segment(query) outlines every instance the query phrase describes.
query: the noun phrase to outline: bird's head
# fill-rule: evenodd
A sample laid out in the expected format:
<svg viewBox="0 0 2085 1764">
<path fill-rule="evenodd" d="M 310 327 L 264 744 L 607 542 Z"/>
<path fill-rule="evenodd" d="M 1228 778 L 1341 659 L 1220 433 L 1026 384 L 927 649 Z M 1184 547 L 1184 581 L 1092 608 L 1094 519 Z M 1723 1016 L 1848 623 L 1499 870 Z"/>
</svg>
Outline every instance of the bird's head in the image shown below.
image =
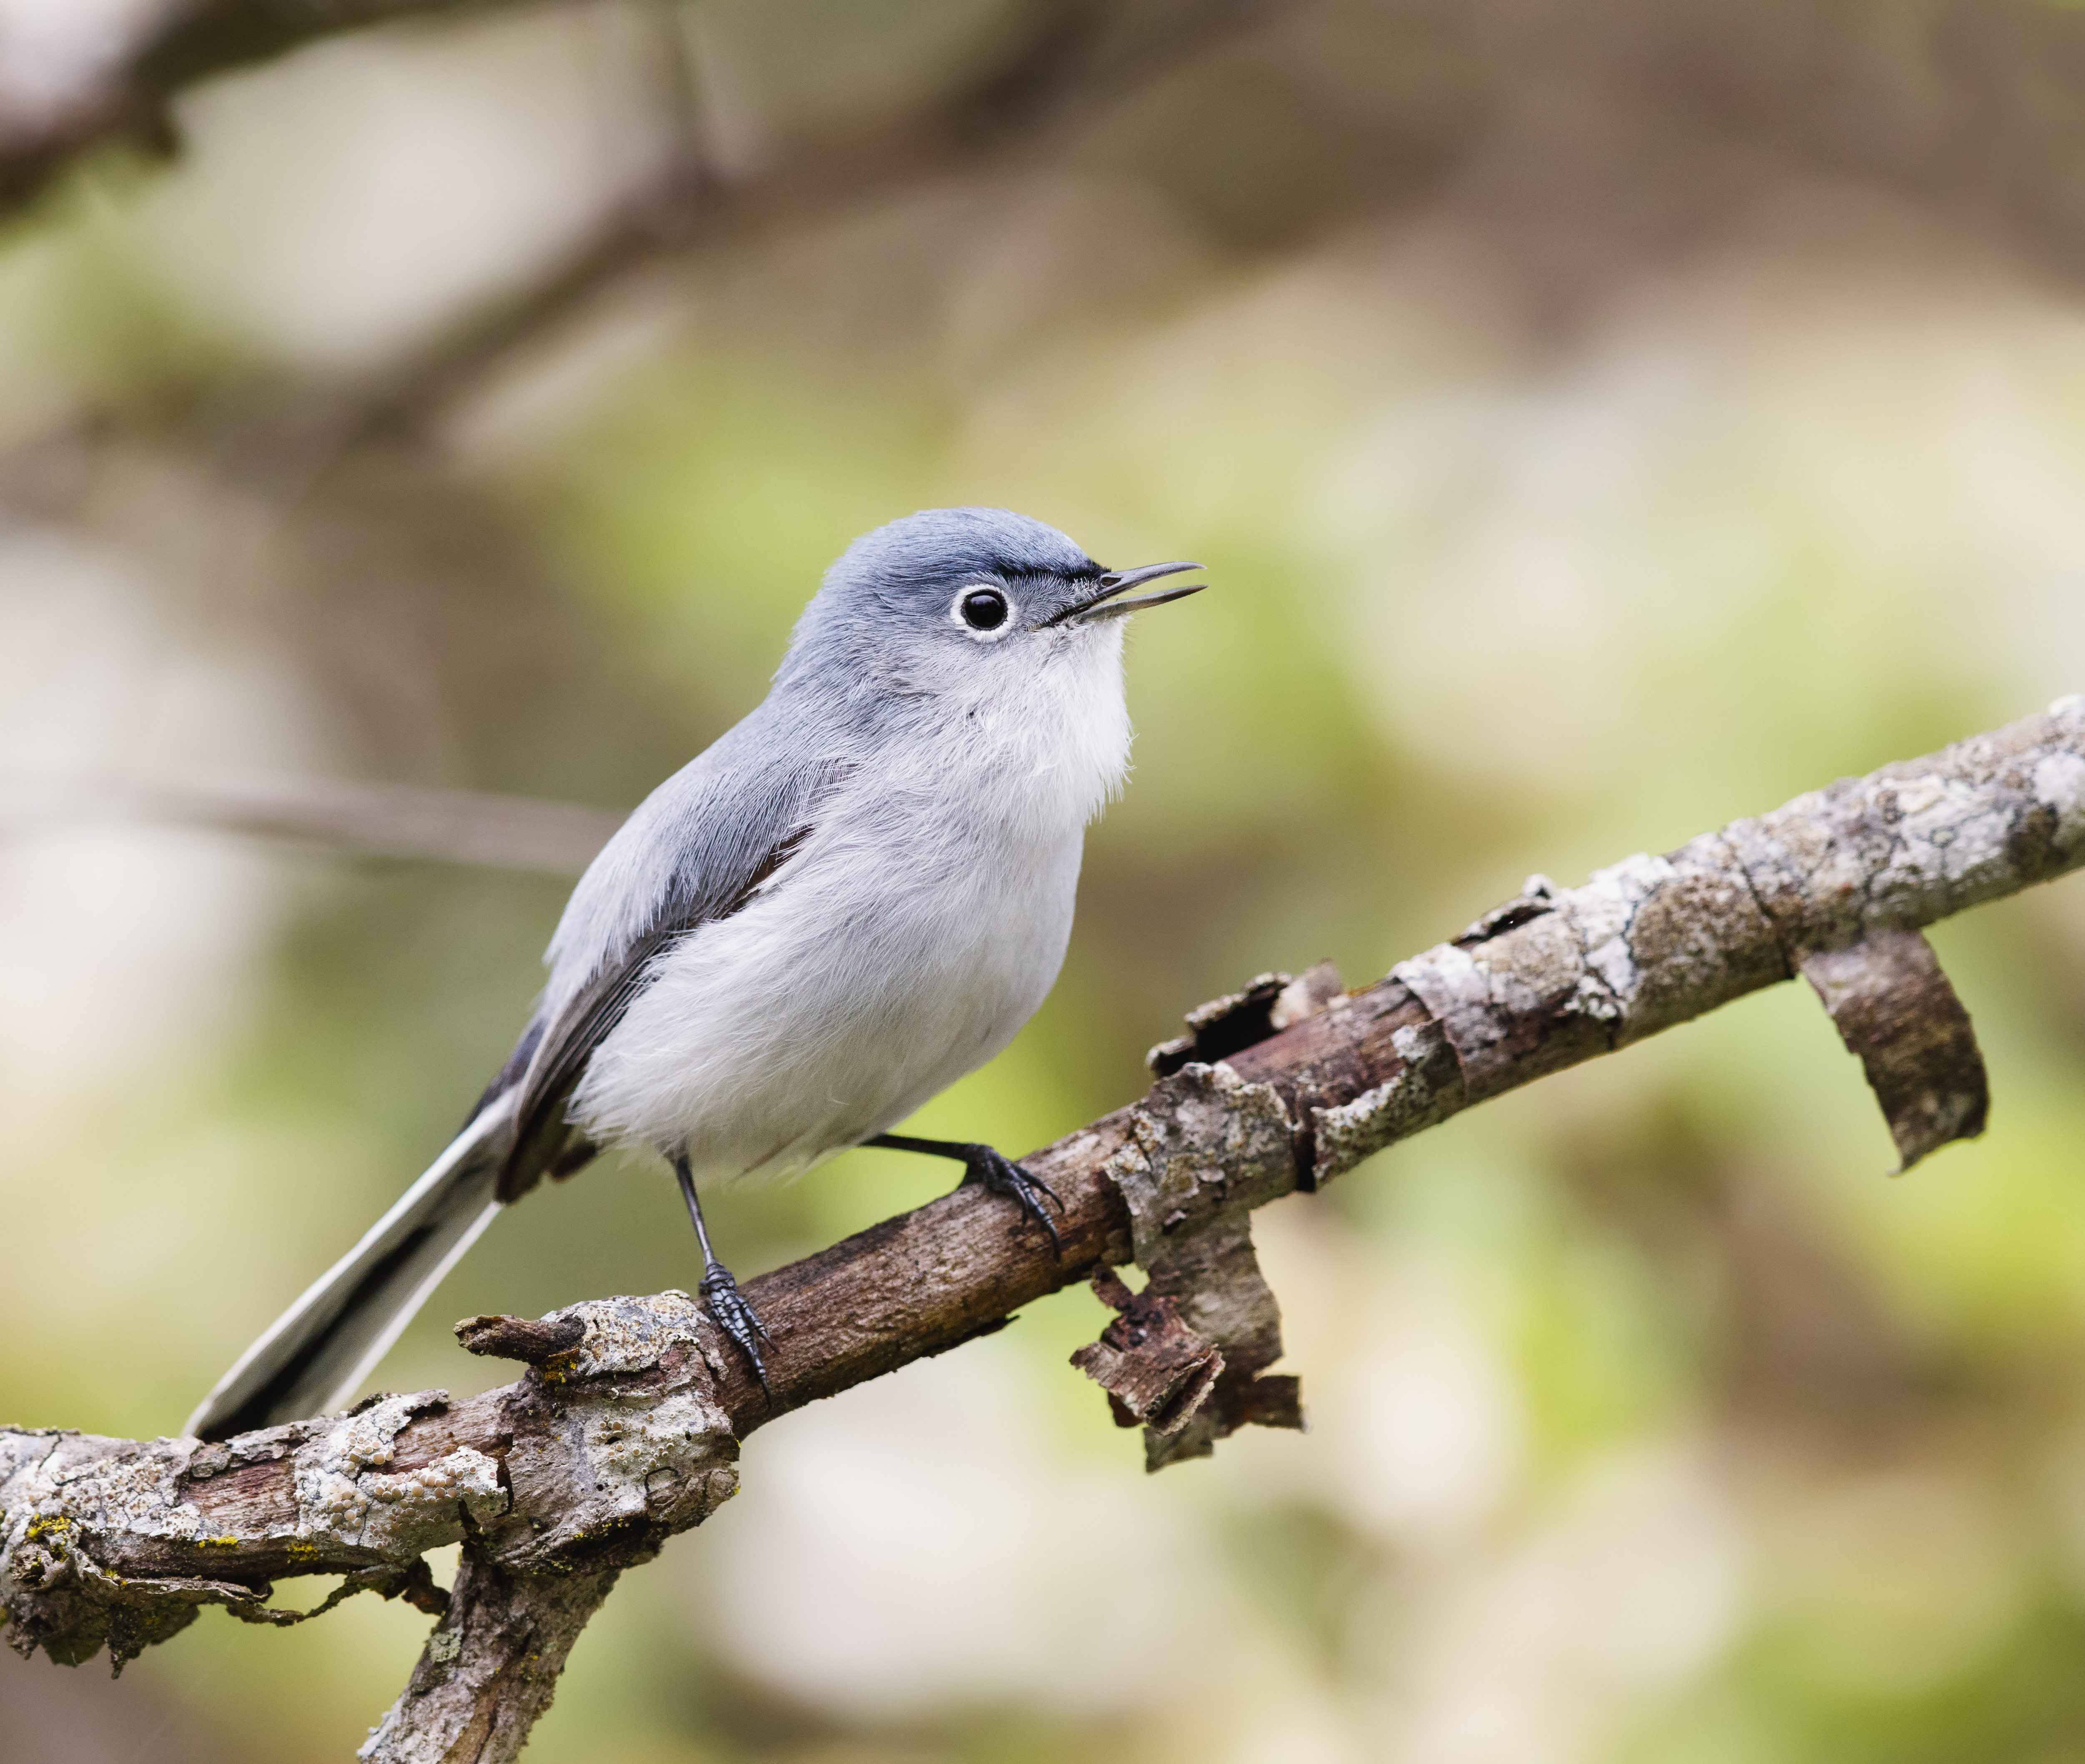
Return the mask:
<svg viewBox="0 0 2085 1764">
<path fill-rule="evenodd" d="M 1060 531 L 1008 510 L 962 507 L 921 511 L 864 534 L 834 563 L 799 625 L 780 678 L 846 676 L 851 686 L 905 697 L 951 696 L 974 702 L 1021 693 L 1028 681 L 1115 668 L 1124 615 L 1199 592 L 1203 584 L 1176 585 L 1138 596 L 1135 588 L 1200 566 L 1180 561 L 1121 571 L 1106 570 Z"/>
</svg>

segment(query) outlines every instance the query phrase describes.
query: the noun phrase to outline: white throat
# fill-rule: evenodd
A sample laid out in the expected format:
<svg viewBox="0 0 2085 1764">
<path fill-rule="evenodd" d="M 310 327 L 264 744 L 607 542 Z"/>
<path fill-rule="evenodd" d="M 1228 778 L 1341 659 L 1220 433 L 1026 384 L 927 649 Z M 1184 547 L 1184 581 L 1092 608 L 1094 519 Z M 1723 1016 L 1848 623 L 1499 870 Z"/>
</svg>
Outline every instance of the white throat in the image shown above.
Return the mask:
<svg viewBox="0 0 2085 1764">
<path fill-rule="evenodd" d="M 1004 796 L 1020 830 L 1039 842 L 1063 838 L 1084 828 L 1119 789 L 1127 773 L 1132 734 L 1124 697 L 1120 621 L 1070 632 L 1040 658 L 1023 655 L 1019 669 L 980 669 L 975 693 L 966 693 L 961 765 L 982 773 Z"/>
</svg>

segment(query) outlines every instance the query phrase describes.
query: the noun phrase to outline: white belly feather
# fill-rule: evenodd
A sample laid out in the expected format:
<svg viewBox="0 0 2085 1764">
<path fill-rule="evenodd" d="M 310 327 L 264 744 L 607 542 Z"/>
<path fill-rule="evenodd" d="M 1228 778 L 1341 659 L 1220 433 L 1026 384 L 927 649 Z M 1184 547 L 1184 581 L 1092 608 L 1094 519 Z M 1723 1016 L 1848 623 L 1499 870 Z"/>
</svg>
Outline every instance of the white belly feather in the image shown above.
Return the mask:
<svg viewBox="0 0 2085 1764">
<path fill-rule="evenodd" d="M 793 1172 L 890 1126 L 1002 1049 L 1044 999 L 1059 969 L 1071 928 L 1085 825 L 1122 774 L 1129 739 L 1115 655 L 1055 682 L 1049 706 L 979 707 L 952 783 L 947 751 L 891 755 L 851 778 L 794 856 L 742 911 L 694 931 L 656 963 L 654 977 L 591 1059 L 571 1114 L 597 1141 L 686 1152 L 699 1180 Z"/>
</svg>

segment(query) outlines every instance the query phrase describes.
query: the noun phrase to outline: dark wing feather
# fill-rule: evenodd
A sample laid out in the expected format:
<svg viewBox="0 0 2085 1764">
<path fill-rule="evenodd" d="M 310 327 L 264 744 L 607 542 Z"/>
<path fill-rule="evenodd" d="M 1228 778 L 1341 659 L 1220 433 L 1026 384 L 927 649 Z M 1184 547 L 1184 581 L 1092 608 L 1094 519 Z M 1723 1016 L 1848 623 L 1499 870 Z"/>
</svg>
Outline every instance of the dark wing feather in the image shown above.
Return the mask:
<svg viewBox="0 0 2085 1764">
<path fill-rule="evenodd" d="M 564 1110 L 592 1054 L 618 1023 L 647 979 L 652 959 L 690 927 L 662 924 L 642 936 L 617 965 L 599 971 L 541 1035 L 537 1055 L 525 1069 L 517 1107 L 516 1138 L 501 1169 L 497 1195 L 502 1202 L 511 1202 L 534 1185 L 546 1168 L 564 1165 L 577 1134 L 564 1119 Z M 569 1166 L 563 1174 L 583 1166 L 583 1160 Z"/>
<path fill-rule="evenodd" d="M 652 924 L 612 961 L 600 967 L 550 1022 L 530 1030 L 509 1063 L 520 1085 L 514 1142 L 500 1172 L 497 1197 L 509 1202 L 534 1185 L 546 1171 L 562 1178 L 583 1167 L 597 1149 L 565 1118 L 567 1108 L 594 1051 L 615 1028 L 650 978 L 655 960 L 692 931 L 731 917 L 742 909 L 810 835 L 816 803 L 839 773 L 828 767 L 802 798 L 783 830 L 728 892 L 711 886 L 677 885 L 670 890 Z M 505 1088 L 497 1079 L 488 1099 Z"/>
<path fill-rule="evenodd" d="M 502 1067 L 479 1096 L 458 1131 L 466 1130 L 490 1105 L 519 1083 L 525 1073 L 541 1041 L 546 1024 L 540 1016 L 533 1019 Z"/>
</svg>

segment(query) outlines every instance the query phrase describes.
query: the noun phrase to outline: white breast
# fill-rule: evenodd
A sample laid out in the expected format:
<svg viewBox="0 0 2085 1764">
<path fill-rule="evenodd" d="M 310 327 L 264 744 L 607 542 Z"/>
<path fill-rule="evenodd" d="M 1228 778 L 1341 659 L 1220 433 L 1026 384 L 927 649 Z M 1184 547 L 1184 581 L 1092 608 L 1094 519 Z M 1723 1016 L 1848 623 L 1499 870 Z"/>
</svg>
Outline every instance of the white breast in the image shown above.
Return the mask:
<svg viewBox="0 0 2085 1764">
<path fill-rule="evenodd" d="M 1046 996 L 1061 965 L 1072 921 L 1085 826 L 1123 773 L 1130 736 L 1120 687 L 1119 626 L 1108 626 L 1024 677 L 1024 693 L 1000 693 L 881 743 L 841 787 L 800 849 L 745 909 L 682 940 L 592 1059 L 573 1105 L 574 1117 L 598 1141 L 686 1152 L 700 1178 L 792 1172 L 886 1128 L 1003 1048 Z"/>
</svg>

